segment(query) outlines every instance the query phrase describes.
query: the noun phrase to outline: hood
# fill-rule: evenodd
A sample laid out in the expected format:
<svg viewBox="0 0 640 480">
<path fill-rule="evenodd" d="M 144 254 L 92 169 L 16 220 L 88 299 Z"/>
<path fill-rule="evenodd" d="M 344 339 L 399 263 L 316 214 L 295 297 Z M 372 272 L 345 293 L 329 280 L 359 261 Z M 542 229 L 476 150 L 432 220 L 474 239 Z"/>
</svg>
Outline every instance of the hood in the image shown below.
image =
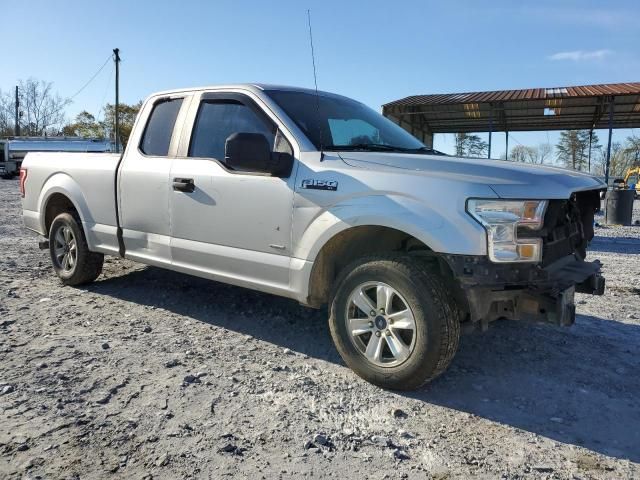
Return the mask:
<svg viewBox="0 0 640 480">
<path fill-rule="evenodd" d="M 508 161 L 473 158 L 464 158 L 436 155 L 425 155 L 378 152 L 338 152 L 344 162 L 355 167 L 382 170 L 406 170 L 414 174 L 487 185 L 501 198 L 560 199 L 566 199 L 575 191 L 607 188 L 605 183 L 598 178 L 588 174 L 556 167 L 533 165 Z"/>
</svg>

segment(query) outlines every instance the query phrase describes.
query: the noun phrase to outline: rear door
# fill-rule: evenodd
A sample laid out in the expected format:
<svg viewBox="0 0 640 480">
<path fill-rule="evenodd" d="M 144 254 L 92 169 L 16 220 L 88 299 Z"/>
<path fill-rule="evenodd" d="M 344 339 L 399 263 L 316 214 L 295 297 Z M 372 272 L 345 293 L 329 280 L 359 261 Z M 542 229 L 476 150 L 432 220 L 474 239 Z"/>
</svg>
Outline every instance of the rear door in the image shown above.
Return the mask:
<svg viewBox="0 0 640 480">
<path fill-rule="evenodd" d="M 172 163 L 175 156 L 183 122 L 182 118 L 187 110 L 190 97 L 186 95 L 172 95 L 151 100 L 147 102 L 138 119 L 147 121 L 145 125 L 136 124 L 119 172 L 119 212 L 127 258 L 151 264 L 165 266 L 171 264 L 170 239 L 170 198 L 171 188 L 169 178 Z"/>
<path fill-rule="evenodd" d="M 276 293 L 288 288 L 291 247 L 291 222 L 296 162 L 289 178 L 277 178 L 254 172 L 240 172 L 229 169 L 224 162 L 225 141 L 231 134 L 239 132 L 260 133 L 266 136 L 273 150 L 294 154 L 292 136 L 259 106 L 257 99 L 241 93 L 210 93 L 193 99 L 186 125 L 194 127 L 184 133 L 179 155 L 172 164 L 171 177 L 174 182 L 192 182 L 192 191 L 174 190 L 171 196 L 171 249 L 174 267 L 231 283 L 258 288 Z"/>
</svg>

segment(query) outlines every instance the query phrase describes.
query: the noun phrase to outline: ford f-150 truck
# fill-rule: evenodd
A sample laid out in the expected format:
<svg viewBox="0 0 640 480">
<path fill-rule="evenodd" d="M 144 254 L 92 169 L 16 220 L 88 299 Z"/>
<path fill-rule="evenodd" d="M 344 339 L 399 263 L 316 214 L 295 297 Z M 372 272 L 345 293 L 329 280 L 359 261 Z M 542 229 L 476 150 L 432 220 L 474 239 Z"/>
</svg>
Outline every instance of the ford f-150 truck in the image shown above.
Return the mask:
<svg viewBox="0 0 640 480">
<path fill-rule="evenodd" d="M 497 318 L 544 321 L 570 326 L 575 319 L 574 293 L 603 294 L 604 284 L 599 261 L 585 262 L 586 249 L 593 236 L 593 220 L 604 185 L 598 178 L 574 171 L 495 160 L 457 158 L 436 154 L 400 127 L 359 102 L 338 95 L 296 88 L 262 85 L 233 85 L 170 91 L 151 95 L 142 106 L 124 154 L 36 153 L 27 155 L 19 175 L 25 226 L 43 236 L 41 247 L 49 250 L 55 272 L 66 286 L 93 282 L 101 272 L 104 254 L 288 297 L 311 307 L 328 306 L 330 331 L 341 357 L 358 375 L 375 384 L 394 389 L 414 389 L 446 370 L 457 349 L 461 328 L 485 327 Z"/>
</svg>

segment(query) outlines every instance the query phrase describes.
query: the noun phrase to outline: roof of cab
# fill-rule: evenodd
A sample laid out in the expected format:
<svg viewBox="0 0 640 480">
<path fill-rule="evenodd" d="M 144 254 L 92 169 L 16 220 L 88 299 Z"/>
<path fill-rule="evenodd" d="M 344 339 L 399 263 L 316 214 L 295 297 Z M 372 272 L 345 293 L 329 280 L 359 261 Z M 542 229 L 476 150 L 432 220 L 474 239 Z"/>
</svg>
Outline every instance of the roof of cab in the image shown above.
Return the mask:
<svg viewBox="0 0 640 480">
<path fill-rule="evenodd" d="M 298 92 L 312 94 L 317 94 L 315 89 L 299 87 L 280 85 L 256 83 L 239 83 L 235 84 L 224 84 L 174 89 L 152 93 L 151 97 L 204 90 L 215 90 L 238 89 L 242 89 L 252 91 L 255 93 L 268 90 L 272 90 Z M 322 96 L 343 97 L 342 95 L 324 91 L 318 91 L 317 93 Z"/>
</svg>

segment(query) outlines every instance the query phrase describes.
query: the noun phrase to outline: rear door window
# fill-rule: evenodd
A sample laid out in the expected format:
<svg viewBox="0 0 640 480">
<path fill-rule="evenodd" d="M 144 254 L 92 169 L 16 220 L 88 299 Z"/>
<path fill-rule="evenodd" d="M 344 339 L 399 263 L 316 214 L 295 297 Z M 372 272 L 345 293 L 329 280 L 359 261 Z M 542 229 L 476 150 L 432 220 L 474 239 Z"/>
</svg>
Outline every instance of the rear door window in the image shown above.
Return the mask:
<svg viewBox="0 0 640 480">
<path fill-rule="evenodd" d="M 152 111 L 146 126 L 140 146 L 140 150 L 146 155 L 153 156 L 167 156 L 169 151 L 170 144 L 178 113 L 181 107 L 183 98 L 177 98 L 162 100 L 155 104 Z"/>
</svg>

